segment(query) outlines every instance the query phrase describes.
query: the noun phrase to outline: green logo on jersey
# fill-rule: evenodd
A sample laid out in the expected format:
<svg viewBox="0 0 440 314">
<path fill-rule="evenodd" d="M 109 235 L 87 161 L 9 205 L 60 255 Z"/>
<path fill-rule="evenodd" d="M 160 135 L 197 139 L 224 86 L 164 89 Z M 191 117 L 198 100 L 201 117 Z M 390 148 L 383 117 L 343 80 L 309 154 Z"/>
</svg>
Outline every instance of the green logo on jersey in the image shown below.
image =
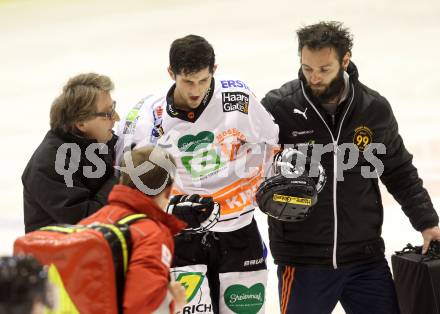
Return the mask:
<svg viewBox="0 0 440 314">
<path fill-rule="evenodd" d="M 224 300 L 228 308 L 233 312 L 237 314 L 254 314 L 258 313 L 264 304 L 265 294 L 265 289 L 263 284 L 258 283 L 248 288 L 245 286 L 239 284 L 230 286 L 225 290 L 224 296 Z"/>
<path fill-rule="evenodd" d="M 180 151 L 187 152 L 193 152 L 196 150 L 202 149 L 206 147 L 211 143 L 214 141 L 214 134 L 211 132 L 207 131 L 203 131 L 198 134 L 194 136 L 195 135 L 186 135 L 182 137 L 178 140 L 178 147 Z"/>
<path fill-rule="evenodd" d="M 214 133 L 207 131 L 203 131 L 195 135 L 183 135 L 178 141 L 178 147 L 181 152 L 188 153 L 193 153 L 191 154 L 182 156 L 181 159 L 183 165 L 193 178 L 198 178 L 208 174 L 218 169 L 223 166 L 220 157 L 214 149 L 208 149 L 208 146 L 214 142 Z"/>
<path fill-rule="evenodd" d="M 184 273 L 181 273 L 176 279 L 176 281 L 180 282 L 183 286 L 185 288 L 186 300 L 188 304 L 195 296 L 199 290 L 205 276 L 200 272 L 188 272 Z"/>
</svg>

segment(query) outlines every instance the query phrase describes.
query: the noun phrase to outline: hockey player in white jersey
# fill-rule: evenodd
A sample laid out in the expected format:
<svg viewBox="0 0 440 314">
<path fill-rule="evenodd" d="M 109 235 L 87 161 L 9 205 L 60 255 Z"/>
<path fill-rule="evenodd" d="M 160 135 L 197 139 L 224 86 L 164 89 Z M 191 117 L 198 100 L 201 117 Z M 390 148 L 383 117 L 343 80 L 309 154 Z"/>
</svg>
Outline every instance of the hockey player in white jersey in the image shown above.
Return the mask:
<svg viewBox="0 0 440 314">
<path fill-rule="evenodd" d="M 124 150 L 155 143 L 168 150 L 176 158 L 177 166 L 174 194 L 198 194 L 202 196 L 210 196 L 221 205 L 220 216 L 217 223 L 209 229 L 198 233 L 184 232 L 175 238 L 175 256 L 173 261 L 172 276 L 186 287 L 187 304 L 181 313 L 264 313 L 264 302 L 266 293 L 267 269 L 265 259 L 267 253 L 253 217 L 255 191 L 262 178 L 264 161 L 272 158 L 268 153 L 278 141 L 278 127 L 244 82 L 234 79 L 214 79 L 213 75 L 216 69 L 214 49 L 204 38 L 192 34 L 173 42 L 170 49 L 170 65 L 167 72 L 175 82 L 166 95 L 147 97 L 137 104 L 119 124 L 118 133 L 121 141 L 117 144 L 119 157 Z"/>
</svg>

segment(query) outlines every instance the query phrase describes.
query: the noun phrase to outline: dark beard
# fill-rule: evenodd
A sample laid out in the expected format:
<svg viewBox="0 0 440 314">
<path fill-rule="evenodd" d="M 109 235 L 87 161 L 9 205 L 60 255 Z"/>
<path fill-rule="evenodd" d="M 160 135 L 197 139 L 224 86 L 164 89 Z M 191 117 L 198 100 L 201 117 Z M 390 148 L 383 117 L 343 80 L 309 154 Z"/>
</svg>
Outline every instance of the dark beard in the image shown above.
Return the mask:
<svg viewBox="0 0 440 314">
<path fill-rule="evenodd" d="M 336 77 L 333 79 L 329 85 L 324 91 L 321 92 L 313 91 L 308 82 L 305 86 L 306 92 L 310 95 L 312 95 L 314 99 L 320 104 L 326 104 L 340 95 L 345 87 L 344 72 L 342 65 Z"/>
</svg>

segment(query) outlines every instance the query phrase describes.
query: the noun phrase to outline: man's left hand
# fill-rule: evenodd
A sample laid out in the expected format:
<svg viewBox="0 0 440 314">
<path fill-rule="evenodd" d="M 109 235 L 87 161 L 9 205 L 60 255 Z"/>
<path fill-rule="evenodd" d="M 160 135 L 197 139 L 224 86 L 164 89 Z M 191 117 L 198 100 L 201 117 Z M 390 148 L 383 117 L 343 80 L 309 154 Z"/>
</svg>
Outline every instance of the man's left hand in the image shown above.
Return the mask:
<svg viewBox="0 0 440 314">
<path fill-rule="evenodd" d="M 424 242 L 422 250 L 422 254 L 426 254 L 428 250 L 430 243 L 433 240 L 439 240 L 440 242 L 440 228 L 437 226 L 434 227 L 425 229 L 421 232 L 424 240 Z"/>
</svg>

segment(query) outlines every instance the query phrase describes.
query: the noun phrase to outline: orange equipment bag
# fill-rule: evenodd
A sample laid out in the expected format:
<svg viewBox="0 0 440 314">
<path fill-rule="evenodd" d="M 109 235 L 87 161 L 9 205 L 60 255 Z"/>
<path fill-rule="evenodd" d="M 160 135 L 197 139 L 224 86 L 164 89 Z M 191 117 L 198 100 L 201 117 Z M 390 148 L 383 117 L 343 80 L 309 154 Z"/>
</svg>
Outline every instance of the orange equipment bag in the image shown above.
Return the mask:
<svg viewBox="0 0 440 314">
<path fill-rule="evenodd" d="M 58 296 L 58 305 L 52 313 L 111 314 L 122 313 L 123 295 L 125 280 L 125 275 L 128 265 L 131 247 L 131 239 L 128 225 L 147 216 L 143 214 L 135 214 L 126 217 L 113 224 L 106 224 L 96 223 L 89 225 L 57 225 L 47 226 L 18 238 L 14 244 L 14 254 L 31 254 L 41 263 L 49 268 L 49 281 L 57 288 Z"/>
</svg>

